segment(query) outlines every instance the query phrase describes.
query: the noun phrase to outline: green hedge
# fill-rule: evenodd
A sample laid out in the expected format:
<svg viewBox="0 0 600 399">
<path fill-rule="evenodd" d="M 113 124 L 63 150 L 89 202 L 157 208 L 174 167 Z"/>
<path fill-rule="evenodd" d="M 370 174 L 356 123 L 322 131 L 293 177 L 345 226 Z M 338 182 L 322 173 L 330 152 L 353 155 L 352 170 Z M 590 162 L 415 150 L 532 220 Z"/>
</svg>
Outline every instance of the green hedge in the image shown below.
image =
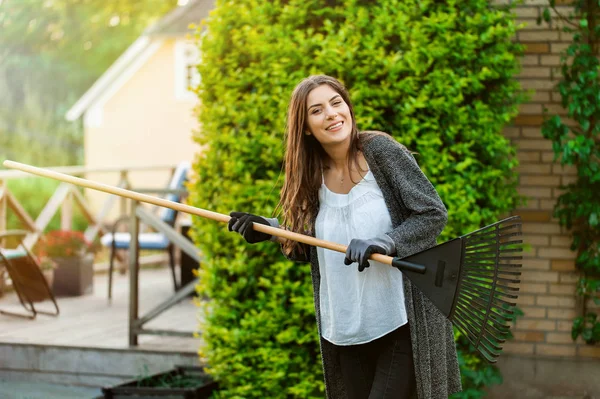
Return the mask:
<svg viewBox="0 0 600 399">
<path fill-rule="evenodd" d="M 359 128 L 386 130 L 416 153 L 419 162 L 438 190 L 449 211 L 449 223 L 443 234 L 442 240 L 472 231 L 514 208 L 518 201 L 515 151 L 501 133 L 502 127 L 516 115 L 518 105 L 523 99 L 516 79 L 521 48 L 513 39 L 516 27 L 509 10 L 491 7 L 487 0 L 440 1 L 407 0 L 353 1 L 297 0 L 281 1 L 241 0 L 234 2 L 218 0 L 206 24 L 208 34 L 199 37 L 202 59 L 199 69 L 201 74 L 198 143 L 206 146 L 193 165 L 198 178 L 190 184 L 192 205 L 226 214 L 235 209 L 271 216 L 279 198 L 286 108 L 293 88 L 306 75 L 323 73 L 337 77 L 347 85 L 353 98 Z M 295 397 L 300 398 L 323 397 L 323 387 L 308 265 L 290 263 L 282 257 L 277 246 L 269 242 L 250 246 L 223 225 L 207 220 L 194 220 L 193 236 L 204 256 L 198 292 L 211 300 L 202 304 L 204 316 L 199 327 L 204 340 L 199 354 L 210 364 L 209 372 L 221 383 L 220 397 Z M 467 397 L 477 397 L 481 387 L 499 378 L 497 370 L 478 361 L 462 342 L 459 346 Z"/>
</svg>

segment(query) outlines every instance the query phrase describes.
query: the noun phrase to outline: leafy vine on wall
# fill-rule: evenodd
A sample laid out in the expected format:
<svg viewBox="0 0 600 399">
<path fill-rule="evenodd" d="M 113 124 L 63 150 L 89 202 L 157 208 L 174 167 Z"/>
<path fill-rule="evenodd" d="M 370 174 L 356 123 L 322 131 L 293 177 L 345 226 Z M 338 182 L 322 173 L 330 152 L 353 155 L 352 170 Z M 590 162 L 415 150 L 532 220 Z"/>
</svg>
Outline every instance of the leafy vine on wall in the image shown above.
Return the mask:
<svg viewBox="0 0 600 399">
<path fill-rule="evenodd" d="M 567 111 L 568 119 L 563 120 L 559 115 L 546 115 L 542 130 L 542 135 L 552 141 L 555 157 L 561 164 L 575 167 L 577 171 L 576 181 L 562 187 L 563 193 L 558 197 L 554 212 L 561 225 L 566 227 L 572 234 L 572 250 L 576 252 L 576 267 L 580 275 L 577 285 L 579 315 L 573 320 L 572 337 L 575 341 L 580 335 L 587 344 L 600 343 L 600 321 L 597 310 L 591 309 L 591 304 L 600 305 L 600 125 L 600 66 L 598 57 L 600 45 L 600 0 L 575 0 L 568 4 L 568 14 L 558 7 L 555 0 L 550 0 L 537 22 L 557 23 L 564 32 L 571 34 L 573 42 L 561 53 L 560 64 L 561 79 L 557 87 L 560 94 L 563 108 Z"/>
</svg>

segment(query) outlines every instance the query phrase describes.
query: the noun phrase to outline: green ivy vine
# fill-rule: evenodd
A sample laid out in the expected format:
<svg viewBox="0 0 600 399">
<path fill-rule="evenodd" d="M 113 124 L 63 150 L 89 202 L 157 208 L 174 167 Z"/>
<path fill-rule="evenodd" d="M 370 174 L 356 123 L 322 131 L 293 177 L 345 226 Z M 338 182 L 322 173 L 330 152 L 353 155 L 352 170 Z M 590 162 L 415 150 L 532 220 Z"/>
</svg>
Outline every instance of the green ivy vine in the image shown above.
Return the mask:
<svg viewBox="0 0 600 399">
<path fill-rule="evenodd" d="M 573 238 L 571 248 L 576 254 L 576 267 L 580 274 L 576 292 L 579 300 L 579 316 L 575 318 L 572 329 L 572 337 L 575 341 L 580 335 L 587 344 L 600 343 L 600 320 L 596 311 L 588 308 L 591 303 L 600 304 L 600 122 L 600 66 L 598 57 L 600 40 L 600 0 L 575 0 L 570 4 L 568 16 L 557 9 L 555 0 L 550 0 L 537 23 L 555 21 L 560 23 L 563 31 L 572 34 L 572 43 L 561 53 L 560 66 L 562 78 L 558 84 L 562 105 L 567 111 L 570 121 L 562 120 L 560 116 L 546 114 L 542 129 L 543 136 L 552 140 L 555 157 L 561 164 L 574 166 L 577 171 L 576 181 L 562 187 L 563 193 L 557 200 L 554 212 L 561 225 L 569 229 Z"/>
</svg>

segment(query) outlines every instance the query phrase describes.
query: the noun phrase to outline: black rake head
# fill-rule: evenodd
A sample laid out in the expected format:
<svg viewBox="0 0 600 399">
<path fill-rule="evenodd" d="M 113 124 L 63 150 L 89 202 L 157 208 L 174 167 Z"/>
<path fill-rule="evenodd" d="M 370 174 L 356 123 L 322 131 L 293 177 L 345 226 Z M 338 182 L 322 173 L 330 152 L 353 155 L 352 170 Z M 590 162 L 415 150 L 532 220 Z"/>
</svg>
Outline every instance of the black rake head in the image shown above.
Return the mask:
<svg viewBox="0 0 600 399">
<path fill-rule="evenodd" d="M 514 319 L 514 309 L 518 295 L 521 271 L 522 233 L 520 216 L 514 216 L 485 227 L 460 238 L 462 243 L 462 259 L 458 286 L 450 319 L 457 328 L 489 362 L 495 362 L 509 333 L 510 324 Z"/>
</svg>

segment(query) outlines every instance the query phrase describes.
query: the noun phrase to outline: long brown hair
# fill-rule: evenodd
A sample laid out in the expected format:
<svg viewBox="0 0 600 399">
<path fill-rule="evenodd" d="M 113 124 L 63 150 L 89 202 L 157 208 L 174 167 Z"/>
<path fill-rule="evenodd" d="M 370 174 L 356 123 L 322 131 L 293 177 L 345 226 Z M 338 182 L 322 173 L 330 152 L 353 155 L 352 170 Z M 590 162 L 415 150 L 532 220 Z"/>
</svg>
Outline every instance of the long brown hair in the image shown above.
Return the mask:
<svg viewBox="0 0 600 399">
<path fill-rule="evenodd" d="M 313 223 L 318 213 L 318 191 L 322 182 L 322 172 L 325 167 L 328 156 L 321 145 L 314 136 L 305 134 L 308 129 L 307 97 L 312 90 L 322 85 L 327 84 L 341 96 L 348 106 L 352 120 L 352 130 L 348 158 L 349 168 L 352 162 L 358 165 L 357 155 L 360 149 L 358 134 L 353 107 L 350 101 L 349 94 L 343 84 L 333 77 L 322 75 L 314 75 L 302 80 L 293 91 L 288 109 L 286 132 L 286 150 L 284 159 L 285 167 L 285 181 L 282 190 L 278 210 L 283 216 L 283 225 L 291 231 L 303 234 L 314 234 L 314 228 Z M 288 254 L 299 247 L 299 243 L 288 239 L 284 245 L 284 251 Z"/>
</svg>

